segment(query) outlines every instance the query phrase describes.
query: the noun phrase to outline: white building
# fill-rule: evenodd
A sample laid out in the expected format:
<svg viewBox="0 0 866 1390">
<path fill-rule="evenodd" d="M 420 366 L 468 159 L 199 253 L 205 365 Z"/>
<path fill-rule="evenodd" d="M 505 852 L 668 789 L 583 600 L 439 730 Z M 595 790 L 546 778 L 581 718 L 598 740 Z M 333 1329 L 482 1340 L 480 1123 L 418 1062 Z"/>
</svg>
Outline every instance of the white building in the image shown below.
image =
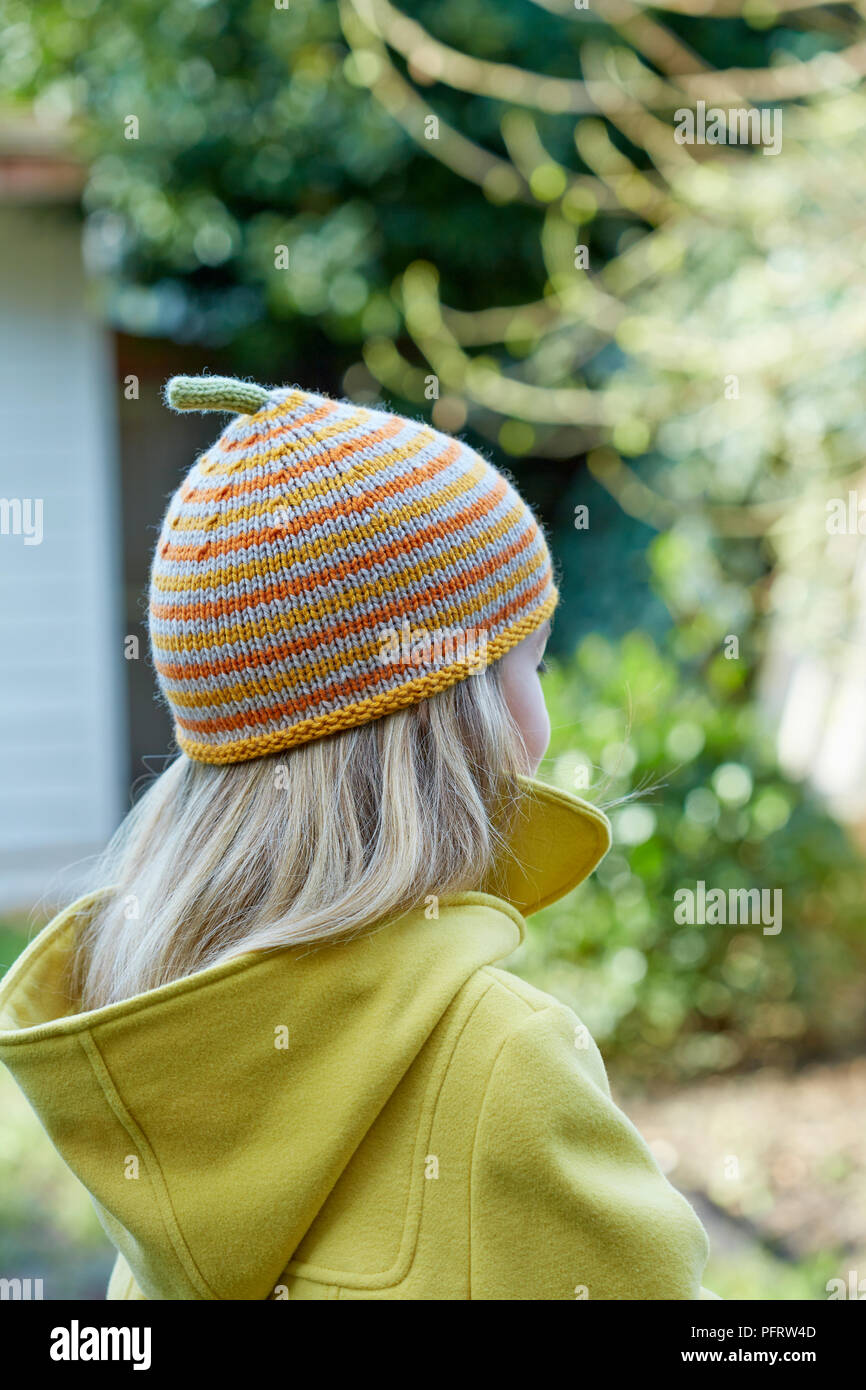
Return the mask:
<svg viewBox="0 0 866 1390">
<path fill-rule="evenodd" d="M 88 312 L 81 260 L 81 226 L 76 204 L 82 173 L 34 124 L 0 122 L 0 736 L 0 910 L 29 908 L 47 893 L 63 896 L 74 879 L 57 871 L 101 848 L 116 825 L 126 799 L 127 756 L 122 662 L 118 660 L 123 628 L 119 474 L 110 337 Z"/>
</svg>

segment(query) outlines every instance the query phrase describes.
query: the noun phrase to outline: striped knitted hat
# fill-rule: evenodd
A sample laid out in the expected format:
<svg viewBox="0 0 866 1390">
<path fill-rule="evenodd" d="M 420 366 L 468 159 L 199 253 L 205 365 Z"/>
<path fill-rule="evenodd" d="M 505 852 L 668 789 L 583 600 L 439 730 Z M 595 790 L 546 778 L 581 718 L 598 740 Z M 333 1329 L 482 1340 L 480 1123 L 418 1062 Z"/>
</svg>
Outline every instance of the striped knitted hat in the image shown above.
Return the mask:
<svg viewBox="0 0 866 1390">
<path fill-rule="evenodd" d="M 165 388 L 168 404 L 176 410 L 218 410 L 236 413 L 219 438 L 196 462 L 169 504 L 151 569 L 150 640 L 160 685 L 173 713 L 178 744 L 191 759 L 210 763 L 239 763 L 360 725 L 430 696 L 478 671 L 523 639 L 551 614 L 557 601 L 547 546 L 531 512 L 503 476 L 465 444 L 418 422 L 293 388 L 268 388 L 230 379 L 174 377 Z"/>
</svg>

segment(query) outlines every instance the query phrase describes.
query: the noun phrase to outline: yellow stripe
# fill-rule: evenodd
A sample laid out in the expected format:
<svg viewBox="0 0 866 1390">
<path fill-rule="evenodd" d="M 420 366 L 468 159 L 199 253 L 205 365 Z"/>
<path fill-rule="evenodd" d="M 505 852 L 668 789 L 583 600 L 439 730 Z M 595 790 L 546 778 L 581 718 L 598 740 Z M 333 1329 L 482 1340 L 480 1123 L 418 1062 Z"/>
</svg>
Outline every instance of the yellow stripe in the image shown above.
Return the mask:
<svg viewBox="0 0 866 1390">
<path fill-rule="evenodd" d="M 152 635 L 154 650 L 163 662 L 180 653 L 194 653 L 207 657 L 218 646 L 243 644 L 251 639 L 285 641 L 291 638 L 291 630 L 277 631 L 265 621 L 250 620 L 242 626 L 215 633 L 198 634 L 187 637 L 164 637 Z M 489 601 L 491 596 L 505 599 L 512 591 L 515 583 L 529 576 L 547 562 L 546 555 L 534 561 L 528 559 L 519 569 L 515 580 L 502 581 L 494 575 L 479 591 L 480 597 L 459 601 L 443 610 L 440 626 L 454 626 L 456 621 L 476 612 L 482 601 Z M 346 614 L 329 611 L 312 613 L 308 608 L 301 613 L 292 613 L 292 622 L 309 622 L 313 617 L 345 622 Z M 263 676 L 263 683 L 268 684 L 268 678 Z"/>
<path fill-rule="evenodd" d="M 340 597 L 341 610 L 339 616 L 333 609 L 333 599 L 326 598 L 315 604 L 292 599 L 290 618 L 292 623 L 298 625 L 308 622 L 345 616 L 346 612 L 370 598 L 370 583 L 364 583 L 343 592 Z M 178 634 L 170 636 L 153 633 L 154 645 L 165 651 L 182 652 L 206 650 L 218 640 L 209 634 Z M 219 631 L 219 644 L 242 643 L 251 638 L 274 634 L 269 621 L 239 620 L 233 627 Z M 444 558 L 437 555 L 400 571 L 395 577 L 402 589 L 405 582 L 424 579 L 428 575 L 443 572 Z M 464 559 L 474 556 L 479 543 L 470 539 L 449 551 L 449 558 Z M 501 524 L 504 529 L 525 512 L 519 503 Z M 378 596 L 384 599 L 392 598 L 399 588 L 387 588 Z M 173 617 L 157 620 L 177 624 L 186 620 Z"/>
<path fill-rule="evenodd" d="M 294 388 L 287 397 L 265 411 L 256 413 L 255 417 L 257 428 L 260 423 L 274 420 L 303 401 L 312 401 L 313 394 L 300 388 Z M 324 396 L 321 402 L 334 405 L 339 404 Z M 232 421 L 227 429 L 237 422 Z M 319 408 L 318 404 L 315 408 Z"/>
<path fill-rule="evenodd" d="M 462 663 L 446 670 L 425 675 L 392 690 L 385 691 L 338 710 L 315 716 L 290 727 L 240 739 L 227 744 L 208 744 L 189 738 L 177 726 L 175 731 L 178 744 L 190 759 L 212 764 L 232 764 L 283 751 L 325 736 L 365 724 L 400 709 L 416 704 L 472 675 L 469 663 Z M 554 610 L 558 598 L 555 593 L 532 613 L 518 620 L 513 626 L 490 643 L 487 650 L 487 665 L 499 658 L 537 628 Z"/>
<path fill-rule="evenodd" d="M 428 516 L 431 523 L 438 520 L 448 524 L 448 518 L 438 517 L 434 513 L 445 503 L 457 501 L 479 482 L 487 470 L 487 465 L 479 458 L 462 477 L 424 498 L 423 505 L 415 503 L 383 509 L 377 514 L 368 514 L 359 519 L 358 539 L 368 548 L 373 537 L 392 533 L 398 523 Z M 261 561 L 228 564 L 215 569 L 204 570 L 192 576 L 170 576 L 154 571 L 153 588 L 160 593 L 182 592 L 213 588 L 221 584 L 262 577 Z M 292 545 L 280 559 L 284 571 L 291 565 L 319 561 L 322 555 L 343 552 L 353 538 L 351 531 L 335 535 L 324 534 L 319 541 Z M 514 519 L 524 508 L 520 504 L 507 515 Z M 489 534 L 499 534 L 498 530 Z"/>
<path fill-rule="evenodd" d="M 381 648 L 380 640 L 370 640 L 345 651 L 341 650 L 331 656 L 322 657 L 312 665 L 302 658 L 304 664 L 279 676 L 262 672 L 257 668 L 250 668 L 248 681 L 228 687 L 220 686 L 210 691 L 192 691 L 165 681 L 164 688 L 174 705 L 186 708 L 202 708 L 226 704 L 249 696 L 257 680 L 266 685 L 268 695 L 277 691 L 293 690 L 308 679 L 339 675 L 355 662 L 367 658 Z M 486 600 L 486 596 L 507 597 L 526 578 L 539 567 L 538 563 L 523 565 L 506 586 L 493 579 L 475 600 L 458 605 L 455 609 L 447 609 L 442 621 L 437 619 L 437 630 L 459 628 L 459 624 L 450 620 L 455 616 L 462 618 L 470 611 L 477 611 Z M 257 635 L 275 635 L 267 629 Z"/>
<path fill-rule="evenodd" d="M 362 470 L 356 465 L 346 469 L 339 478 L 326 483 L 322 480 L 300 487 L 292 487 L 285 497 L 267 498 L 262 502 L 247 501 L 218 513 L 219 526 L 226 526 L 235 521 L 270 514 L 274 508 L 281 510 L 289 505 L 293 508 L 306 501 L 322 499 L 322 505 L 330 505 L 336 488 L 353 480 L 350 475 L 370 477 L 385 469 L 393 462 L 407 460 L 420 452 L 426 442 L 432 441 L 434 437 L 431 432 L 429 440 L 407 445 L 370 460 Z M 205 527 L 206 517 L 184 516 L 180 513 L 167 520 L 172 531 L 202 531 Z M 181 499 L 182 505 L 193 506 L 202 504 Z M 329 502 L 324 501 L 325 496 L 329 496 Z"/>
<path fill-rule="evenodd" d="M 290 453 L 354 429 L 372 418 L 371 412 L 359 407 L 348 418 L 338 415 L 332 423 L 311 434 L 296 434 L 296 443 L 292 442 L 292 431 L 303 425 L 303 418 L 299 421 L 285 420 L 286 436 L 263 452 L 256 452 L 253 457 L 235 457 L 235 448 L 230 451 L 221 443 L 222 435 L 212 447 L 215 457 L 209 450 L 200 463 L 200 471 L 207 476 L 220 473 L 233 474 L 246 468 L 253 469 L 270 462 L 275 462 Z M 254 444 L 241 441 L 230 440 L 225 443 L 238 444 L 237 453 L 241 453 L 243 449 L 254 448 Z M 268 412 L 266 416 L 256 417 L 256 423 L 271 416 L 273 412 Z M 333 408 L 334 402 L 328 402 Z"/>
</svg>

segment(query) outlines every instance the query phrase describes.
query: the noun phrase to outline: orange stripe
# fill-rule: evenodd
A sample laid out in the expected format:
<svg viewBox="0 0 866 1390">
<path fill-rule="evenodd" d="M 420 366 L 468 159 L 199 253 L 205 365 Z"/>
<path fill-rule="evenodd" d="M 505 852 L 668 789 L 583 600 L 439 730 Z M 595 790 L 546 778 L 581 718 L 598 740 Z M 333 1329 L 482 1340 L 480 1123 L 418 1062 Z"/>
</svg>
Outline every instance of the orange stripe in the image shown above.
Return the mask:
<svg viewBox="0 0 866 1390">
<path fill-rule="evenodd" d="M 216 645 L 245 645 L 271 639 L 277 629 L 282 637 L 288 622 L 295 626 L 334 622 L 338 615 L 330 598 L 319 602 L 294 604 L 289 614 L 279 612 L 258 617 L 251 609 L 243 621 L 224 626 L 217 618 L 210 631 L 198 630 L 192 634 L 173 631 L 153 635 L 153 645 L 162 657 L 176 653 L 188 654 L 211 653 Z M 368 597 L 369 588 L 347 590 L 341 597 L 341 609 L 344 617 Z M 513 549 L 515 558 L 528 548 L 530 542 L 539 539 L 537 529 L 531 525 L 526 527 L 508 549 L 509 558 Z M 422 567 L 415 566 L 403 576 L 407 581 L 418 582 L 442 571 L 436 562 L 432 561 Z M 541 563 L 539 556 L 529 568 L 521 571 L 522 579 Z M 380 593 L 380 598 L 393 600 L 398 596 L 395 590 Z M 473 548 L 466 545 L 464 559 L 472 559 Z M 459 610 L 460 614 L 470 611 L 468 606 Z"/>
<path fill-rule="evenodd" d="M 317 646 L 341 638 L 364 636 L 374 622 L 381 623 L 408 616 L 398 595 L 373 612 L 351 618 L 343 617 L 319 633 L 316 638 L 298 637 L 238 656 L 210 657 L 215 637 L 218 641 L 222 633 L 197 639 L 190 650 L 205 654 L 202 662 L 189 664 L 171 663 L 154 657 L 158 672 L 168 678 L 183 681 L 211 678 L 216 675 L 242 672 L 315 651 Z M 474 596 L 462 603 L 453 604 L 442 612 L 443 625 L 453 625 L 477 610 L 492 591 L 495 596 L 508 592 L 508 586 L 495 580 L 482 591 L 482 600 Z M 493 570 L 493 561 L 481 563 L 468 577 L 474 582 L 490 579 Z M 153 637 L 154 653 L 174 650 Z M 431 590 L 418 595 L 417 603 L 431 600 Z M 519 549 L 525 549 L 532 533 L 526 532 Z M 537 568 L 538 564 L 525 568 L 522 577 Z M 545 573 L 550 574 L 549 560 L 544 556 Z M 439 597 L 442 588 L 437 588 L 432 597 Z M 463 586 L 462 581 L 451 589 Z M 272 631 L 265 624 L 265 632 Z"/>
<path fill-rule="evenodd" d="M 347 532 L 321 535 L 313 542 L 293 544 L 289 555 L 282 557 L 283 567 L 313 562 L 318 568 L 326 555 L 345 554 L 345 547 L 355 539 L 365 545 L 371 545 L 383 536 L 392 535 L 399 524 L 417 519 L 417 505 L 402 504 L 363 518 L 362 526 Z M 213 568 L 196 567 L 195 574 L 177 574 L 153 573 L 152 587 L 161 594 L 198 591 L 261 577 L 262 564 L 259 560 L 232 562 Z M 489 468 L 481 458 L 476 458 L 475 463 L 455 481 L 446 483 L 428 494 L 425 500 L 425 509 L 435 516 L 444 503 L 457 503 L 476 488 Z M 517 505 L 507 516 L 513 518 L 524 506 L 517 498 Z M 484 531 L 484 537 L 500 534 L 498 530 Z"/>
<path fill-rule="evenodd" d="M 193 560 L 201 562 L 217 555 L 233 554 L 263 543 L 283 541 L 287 535 L 305 534 L 316 525 L 335 520 L 339 516 L 351 517 L 367 510 L 372 504 L 404 494 L 418 483 L 426 481 L 445 470 L 458 454 L 461 446 L 458 441 L 452 440 L 444 452 L 435 459 L 410 471 L 400 478 L 372 489 L 361 498 L 336 499 L 333 503 L 314 512 L 306 513 L 287 526 L 266 528 L 256 532 L 246 532 L 223 540 L 177 545 L 164 541 L 160 549 L 160 556 L 169 560 Z M 424 502 L 419 500 L 419 514 L 424 515 Z"/>
<path fill-rule="evenodd" d="M 259 422 L 274 419 L 303 400 L 310 399 L 310 393 L 300 388 L 293 388 L 287 398 L 273 405 L 266 411 L 257 412 L 256 417 Z M 231 430 L 238 422 L 234 419 L 226 428 L 225 432 Z"/>
<path fill-rule="evenodd" d="M 494 526 L 485 528 L 476 542 L 474 537 L 448 551 L 446 560 L 454 565 L 473 560 L 479 552 L 488 551 L 492 541 L 501 542 L 506 532 L 513 530 L 517 521 L 523 517 L 524 529 L 517 534 L 521 538 L 530 535 L 537 538 L 537 527 L 528 524 L 523 508 L 518 504 Z M 257 638 L 270 629 L 272 619 L 255 616 L 258 604 L 246 610 L 243 601 L 233 595 L 231 600 L 220 600 L 230 611 L 221 616 L 232 617 L 240 612 L 241 619 L 224 626 L 219 615 L 214 619 L 220 630 L 220 642 L 225 643 L 244 643 L 251 637 Z M 333 616 L 333 597 L 328 596 L 319 600 L 291 603 L 291 621 L 297 623 L 327 620 Z M 434 554 L 424 562 L 402 568 L 399 573 L 402 588 L 408 588 L 410 583 L 419 583 L 443 571 L 443 558 Z M 175 629 L 159 635 L 158 644 L 161 650 L 188 652 L 201 649 L 204 635 L 200 632 L 193 635 Z M 351 609 L 370 598 L 370 583 L 362 582 L 340 590 L 340 605 L 343 610 Z M 269 588 L 267 592 L 272 596 L 263 602 L 272 603 L 276 597 L 298 599 L 298 590 L 315 588 L 311 580 L 301 577 L 287 580 L 279 586 L 279 597 Z M 201 599 L 189 607 L 189 618 L 195 620 L 201 610 Z M 394 596 L 395 588 L 382 585 L 380 597 Z M 160 617 L 155 601 L 151 609 L 151 617 Z M 294 595 L 286 595 L 282 591 L 290 587 L 296 591 Z M 286 614 L 276 615 L 284 620 Z"/>
<path fill-rule="evenodd" d="M 227 452 L 246 448 L 279 437 L 281 433 L 302 427 L 333 414 L 343 402 L 326 399 L 308 414 L 288 420 L 282 419 L 273 430 L 257 430 L 249 435 L 236 438 L 226 437 L 219 446 L 221 452 Z M 259 421 L 277 419 L 302 401 L 310 398 L 307 392 L 299 391 L 259 417 Z M 359 417 L 370 416 L 371 412 L 359 406 L 354 413 Z"/>
<path fill-rule="evenodd" d="M 405 422 L 397 416 L 384 426 L 369 434 L 352 438 L 332 450 L 326 449 L 309 458 L 303 457 L 293 459 L 290 466 L 285 462 L 279 472 L 257 476 L 236 483 L 206 488 L 188 487 L 179 494 L 184 502 L 214 500 L 227 495 L 244 496 L 265 486 L 292 479 L 331 463 L 339 462 L 348 453 L 380 443 L 401 432 Z M 297 451 L 282 447 L 255 455 L 252 459 L 232 461 L 225 471 L 229 473 L 239 472 L 244 467 L 254 469 L 278 459 L 285 460 Z M 301 435 L 297 436 L 301 446 L 319 443 L 330 434 L 339 434 L 354 426 L 356 422 L 340 421 L 331 431 L 320 431 L 309 439 Z M 207 468 L 201 464 L 199 470 L 207 475 L 219 472 L 221 457 L 206 455 Z M 428 441 L 434 438 L 434 431 L 427 429 Z"/>
<path fill-rule="evenodd" d="M 251 724 L 269 725 L 279 718 L 290 717 L 324 701 L 349 695 L 363 695 L 389 677 L 390 673 L 385 668 L 378 670 L 277 705 L 273 705 L 261 710 L 252 710 L 231 716 L 223 716 L 203 721 L 191 721 L 176 715 L 176 724 L 197 734 L 215 734 L 233 731 Z M 489 620 L 491 627 L 507 618 L 538 596 L 548 584 L 548 578 L 546 574 L 529 593 L 502 606 Z"/>
<path fill-rule="evenodd" d="M 213 691 L 188 691 L 188 682 L 198 678 L 211 678 L 215 675 L 235 672 L 239 675 L 259 667 L 314 652 L 317 648 L 335 640 L 370 636 L 370 627 L 383 616 L 379 613 L 360 620 L 344 620 L 317 634 L 315 639 L 299 637 L 243 656 L 224 657 L 207 663 L 206 671 L 155 660 L 156 669 L 166 678 L 187 683 L 167 686 L 167 693 L 174 703 L 193 707 L 224 703 L 249 695 L 249 685 L 237 684 L 229 688 L 221 686 Z M 277 677 L 269 673 L 266 678 L 269 693 L 294 686 L 307 679 L 337 674 L 342 667 L 368 657 L 380 644 L 377 638 L 338 651 L 315 662 L 308 662 Z M 491 590 L 497 598 L 515 588 L 540 567 L 538 560 L 526 563 L 510 576 L 508 586 L 494 582 L 472 600 L 437 613 L 437 625 L 443 628 L 460 630 L 460 620 L 486 603 Z M 387 615 L 392 621 L 406 616 L 404 610 L 395 604 L 396 610 Z M 420 596 L 429 602 L 430 594 Z M 164 650 L 155 640 L 154 647 Z M 476 578 L 486 578 L 490 576 L 478 574 Z"/>
<path fill-rule="evenodd" d="M 458 662 L 448 668 L 418 677 L 359 701 L 305 719 L 292 725 L 217 744 L 204 743 L 188 737 L 176 726 L 175 733 L 180 747 L 191 759 L 213 765 L 231 764 L 281 752 L 319 738 L 352 729 L 416 704 L 474 674 L 474 668 L 467 662 Z M 486 665 L 490 665 L 538 627 L 555 609 L 559 597 L 555 591 L 535 609 L 524 615 L 487 645 Z"/>
<path fill-rule="evenodd" d="M 346 578 L 346 567 L 344 563 L 336 567 L 323 569 L 276 583 L 269 583 L 259 589 L 236 596 L 213 599 L 202 598 L 187 603 L 151 604 L 151 616 L 168 621 L 182 621 L 203 617 L 213 619 L 248 610 L 255 606 L 300 596 L 304 593 Z M 365 563 L 384 563 L 411 552 L 426 542 L 437 539 L 448 539 L 449 533 L 489 514 L 506 494 L 508 484 L 499 476 L 488 494 L 454 516 L 447 525 L 444 521 L 436 521 L 414 535 L 392 541 L 365 555 Z M 436 557 L 436 569 L 444 563 L 444 558 Z"/>
<path fill-rule="evenodd" d="M 215 525 L 226 526 L 232 522 L 256 516 L 270 516 L 275 508 L 298 507 L 299 503 L 311 500 L 320 500 L 323 495 L 360 479 L 368 480 L 397 462 L 405 461 L 420 453 L 433 436 L 429 440 L 419 436 L 400 448 L 378 455 L 365 463 L 363 468 L 353 466 L 342 470 L 338 478 L 327 480 L 317 479 L 305 486 L 297 485 L 302 470 L 268 475 L 266 480 L 257 477 L 240 484 L 224 484 L 217 489 L 195 490 L 196 498 L 188 497 L 185 501 L 205 499 L 215 504 L 228 498 L 241 504 L 234 507 L 229 506 L 204 517 L 184 514 L 181 510 L 166 518 L 172 532 L 204 530 Z M 269 481 L 269 487 L 282 486 L 288 489 L 287 495 L 275 498 L 262 488 L 263 481 Z M 324 457 L 320 455 L 310 463 L 310 468 L 318 465 Z"/>
</svg>

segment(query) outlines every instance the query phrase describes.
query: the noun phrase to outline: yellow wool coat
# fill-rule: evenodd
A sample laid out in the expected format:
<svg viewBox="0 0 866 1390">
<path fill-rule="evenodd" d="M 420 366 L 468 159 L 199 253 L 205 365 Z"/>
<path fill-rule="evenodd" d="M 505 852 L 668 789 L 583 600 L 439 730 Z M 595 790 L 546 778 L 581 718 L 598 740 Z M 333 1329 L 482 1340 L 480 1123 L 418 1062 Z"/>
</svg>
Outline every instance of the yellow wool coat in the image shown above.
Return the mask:
<svg viewBox="0 0 866 1390">
<path fill-rule="evenodd" d="M 94 898 L 80 899 L 45 928 L 10 970 L 0 989 L 0 1058 L 12 1071 L 63 1158 L 86 1186 L 117 1253 L 108 1299 L 192 1300 L 269 1299 L 684 1300 L 701 1298 L 707 1238 L 690 1204 L 669 1184 L 638 1132 L 613 1101 L 599 1052 L 572 1010 L 498 966 L 523 940 L 525 916 L 566 893 L 591 872 L 609 847 L 609 826 L 603 814 L 579 800 L 526 778 L 524 805 L 513 847 L 483 890 L 444 897 L 349 943 L 247 956 L 93 1012 L 71 1012 L 61 984 L 71 941 Z"/>
</svg>

